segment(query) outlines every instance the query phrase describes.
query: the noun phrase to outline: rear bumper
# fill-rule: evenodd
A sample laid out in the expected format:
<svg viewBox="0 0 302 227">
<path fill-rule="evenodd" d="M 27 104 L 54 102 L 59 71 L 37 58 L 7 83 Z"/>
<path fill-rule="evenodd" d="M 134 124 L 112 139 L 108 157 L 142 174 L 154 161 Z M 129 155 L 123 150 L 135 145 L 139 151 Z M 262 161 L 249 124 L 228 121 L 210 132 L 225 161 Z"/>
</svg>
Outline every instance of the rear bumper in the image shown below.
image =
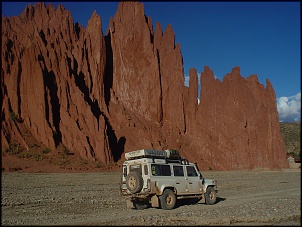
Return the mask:
<svg viewBox="0 0 302 227">
<path fill-rule="evenodd" d="M 126 191 L 125 193 L 125 191 L 121 191 L 121 195 L 127 198 L 142 198 L 142 199 L 151 197 L 156 194 L 153 193 L 137 193 L 133 194 Z"/>
</svg>

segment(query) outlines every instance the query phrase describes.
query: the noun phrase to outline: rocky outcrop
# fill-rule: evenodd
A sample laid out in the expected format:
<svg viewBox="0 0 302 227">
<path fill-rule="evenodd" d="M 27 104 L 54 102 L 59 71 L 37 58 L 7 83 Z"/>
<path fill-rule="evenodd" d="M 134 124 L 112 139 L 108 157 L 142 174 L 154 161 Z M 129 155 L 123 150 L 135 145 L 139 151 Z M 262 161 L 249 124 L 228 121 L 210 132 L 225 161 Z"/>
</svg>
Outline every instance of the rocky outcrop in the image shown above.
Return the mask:
<svg viewBox="0 0 302 227">
<path fill-rule="evenodd" d="M 78 152 L 84 157 L 92 159 L 99 159 L 106 163 L 113 160 L 108 142 L 107 131 L 111 129 L 103 109 L 105 110 L 104 97 L 104 74 L 106 62 L 106 54 L 105 41 L 101 31 L 101 18 L 95 13 L 90 17 L 86 30 L 73 22 L 70 13 L 61 6 L 56 10 L 52 4 L 45 6 L 42 2 L 33 6 L 29 4 L 19 17 L 2 18 L 2 72 L 3 76 L 2 87 L 3 95 L 2 122 L 4 146 L 15 141 L 16 137 L 10 136 L 15 134 L 22 138 L 21 132 L 9 126 L 18 124 L 9 116 L 13 113 L 20 118 L 28 129 L 29 133 L 52 150 L 62 143 L 68 149 Z"/>
<path fill-rule="evenodd" d="M 50 4 L 38 3 L 34 5 L 28 5 L 20 16 L 7 18 L 2 16 L 2 59 L 1 84 L 3 101 L 2 106 L 2 129 L 1 133 L 2 149 L 12 143 L 17 143 L 29 149 L 30 145 L 22 129 L 46 146 L 53 149 L 61 145 L 87 159 L 99 161 L 105 164 L 124 160 L 124 152 L 143 148 L 164 149 L 178 149 L 182 155 L 198 163 L 201 169 L 218 169 L 288 168 L 284 143 L 281 136 L 274 89 L 268 79 L 265 87 L 259 83 L 256 74 L 245 79 L 241 76 L 239 67 L 235 67 L 221 81 L 215 78 L 209 67 L 205 67 L 200 79 L 201 86 L 200 103 L 198 103 L 198 72 L 194 69 L 190 70 L 190 83 L 188 88 L 184 84 L 183 64 L 180 44 L 175 44 L 175 35 L 170 24 L 163 33 L 160 23 L 156 23 L 156 27 L 154 32 L 151 18 L 145 15 L 143 3 L 136 2 L 120 2 L 116 13 L 110 22 L 106 35 L 102 34 L 101 17 L 94 12 L 89 21 L 86 29 L 73 22 L 69 11 L 60 6 L 56 9 Z"/>
<path fill-rule="evenodd" d="M 199 135 L 200 139 L 196 138 L 196 143 L 199 148 L 196 153 L 194 159 L 203 165 L 209 166 L 209 168 L 222 169 L 250 169 L 262 167 L 275 168 L 279 166 L 287 166 L 284 156 L 284 143 L 280 133 L 279 121 L 275 101 L 276 99 L 274 91 L 268 79 L 267 81 L 266 88 L 258 82 L 257 76 L 253 75 L 245 79 L 241 76 L 239 67 L 233 68 L 232 72 L 224 77 L 222 82 L 214 78 L 213 72 L 206 66 L 201 75 L 201 84 L 200 103 L 197 110 L 196 116 L 196 121 L 194 125 L 194 135 Z M 207 153 L 208 156 L 202 155 Z"/>
</svg>

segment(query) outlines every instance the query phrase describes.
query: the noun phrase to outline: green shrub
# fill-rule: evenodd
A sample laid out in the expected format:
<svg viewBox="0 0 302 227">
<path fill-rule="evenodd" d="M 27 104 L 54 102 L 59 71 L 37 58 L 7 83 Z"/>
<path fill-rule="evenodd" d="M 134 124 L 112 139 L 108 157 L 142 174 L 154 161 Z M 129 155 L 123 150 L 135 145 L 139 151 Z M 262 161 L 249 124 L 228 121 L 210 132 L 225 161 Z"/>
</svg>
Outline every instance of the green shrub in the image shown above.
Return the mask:
<svg viewBox="0 0 302 227">
<path fill-rule="evenodd" d="M 18 120 L 18 118 L 19 118 L 17 114 L 13 112 L 10 112 L 11 119 L 14 121 Z"/>
<path fill-rule="evenodd" d="M 42 153 L 45 154 L 49 153 L 51 150 L 48 148 L 46 148 L 42 150 Z"/>
</svg>

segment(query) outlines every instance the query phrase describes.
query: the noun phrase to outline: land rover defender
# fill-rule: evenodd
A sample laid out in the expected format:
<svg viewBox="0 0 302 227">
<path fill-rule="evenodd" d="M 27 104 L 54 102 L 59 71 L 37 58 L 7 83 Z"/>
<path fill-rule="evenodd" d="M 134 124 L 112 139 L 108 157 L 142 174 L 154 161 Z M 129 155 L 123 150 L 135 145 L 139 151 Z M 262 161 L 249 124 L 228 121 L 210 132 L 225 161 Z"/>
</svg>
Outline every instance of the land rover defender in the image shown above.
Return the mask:
<svg viewBox="0 0 302 227">
<path fill-rule="evenodd" d="M 153 207 L 159 207 L 163 209 L 169 210 L 175 207 L 177 200 L 184 199 L 195 199 L 200 200 L 206 204 L 211 205 L 216 203 L 217 195 L 217 181 L 213 179 L 205 179 L 200 172 L 197 165 L 181 157 L 177 150 L 154 150 L 143 149 L 126 153 L 125 154 L 126 161 L 122 164 L 122 172 L 120 192 L 121 195 L 126 197 L 126 203 L 127 207 L 139 209 L 144 209 L 150 206 Z"/>
</svg>

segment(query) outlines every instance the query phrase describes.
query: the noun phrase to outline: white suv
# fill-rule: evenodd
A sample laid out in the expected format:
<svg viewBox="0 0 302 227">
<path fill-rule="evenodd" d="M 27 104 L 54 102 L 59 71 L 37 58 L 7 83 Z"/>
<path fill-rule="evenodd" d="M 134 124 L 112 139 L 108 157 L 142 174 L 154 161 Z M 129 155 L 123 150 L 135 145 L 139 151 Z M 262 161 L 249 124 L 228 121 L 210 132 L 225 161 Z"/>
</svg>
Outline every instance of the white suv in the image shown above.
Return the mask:
<svg viewBox="0 0 302 227">
<path fill-rule="evenodd" d="M 182 158 L 177 150 L 151 150 L 143 149 L 140 150 L 129 152 L 125 154 L 126 161 L 123 164 L 122 168 L 121 195 L 126 197 L 126 203 L 127 207 L 139 209 L 144 209 L 151 205 L 153 207 L 160 207 L 163 209 L 169 210 L 174 208 L 178 199 L 190 199 L 194 198 L 200 200 L 200 199 L 207 204 L 211 205 L 216 202 L 217 194 L 217 181 L 212 179 L 205 179 L 199 171 L 196 164 L 188 162 L 188 160 Z"/>
</svg>

